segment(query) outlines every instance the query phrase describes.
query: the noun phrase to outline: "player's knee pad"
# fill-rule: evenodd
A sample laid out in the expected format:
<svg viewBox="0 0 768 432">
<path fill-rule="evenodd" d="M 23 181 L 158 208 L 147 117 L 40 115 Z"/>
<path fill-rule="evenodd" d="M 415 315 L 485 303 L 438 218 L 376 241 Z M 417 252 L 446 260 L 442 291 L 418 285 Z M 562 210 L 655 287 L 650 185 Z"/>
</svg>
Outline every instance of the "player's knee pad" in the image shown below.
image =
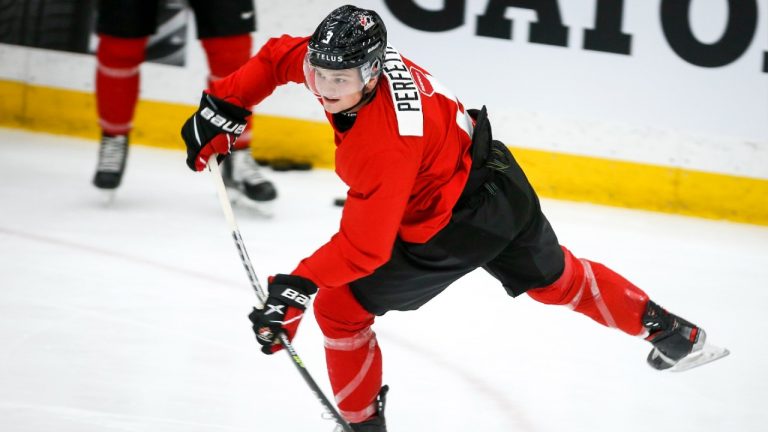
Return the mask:
<svg viewBox="0 0 768 432">
<path fill-rule="evenodd" d="M 343 287 L 323 288 L 319 290 L 313 304 L 314 315 L 321 330 L 326 338 L 342 339 L 360 335 L 364 330 L 369 330 L 374 321 L 374 315 L 367 311 L 357 302 L 348 285 L 341 286 Z"/>
<path fill-rule="evenodd" d="M 138 73 L 138 67 L 145 59 L 145 51 L 148 40 L 148 37 L 138 38 L 124 38 L 105 35 L 100 35 L 97 51 L 97 56 L 100 72 L 107 72 L 112 71 L 117 74 L 126 74 L 130 72 Z M 102 71 L 101 68 L 110 68 Z"/>
<path fill-rule="evenodd" d="M 534 299 L 542 303 L 557 305 L 566 305 L 578 299 L 583 288 L 584 282 L 584 269 L 577 258 L 566 248 L 561 246 L 564 256 L 564 269 L 562 274 L 555 282 L 548 286 L 529 290 L 527 294 Z"/>
</svg>

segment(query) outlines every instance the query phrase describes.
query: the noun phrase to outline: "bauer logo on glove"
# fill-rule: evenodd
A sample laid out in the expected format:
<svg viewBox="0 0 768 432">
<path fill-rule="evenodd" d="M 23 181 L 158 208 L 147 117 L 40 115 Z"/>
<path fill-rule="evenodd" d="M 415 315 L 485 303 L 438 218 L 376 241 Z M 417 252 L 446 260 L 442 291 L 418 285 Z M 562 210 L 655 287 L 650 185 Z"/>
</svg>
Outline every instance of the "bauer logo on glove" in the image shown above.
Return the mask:
<svg viewBox="0 0 768 432">
<path fill-rule="evenodd" d="M 290 288 L 286 288 L 280 295 L 286 299 L 295 301 L 297 303 L 306 307 L 309 301 L 309 296 L 300 293 L 295 290 Z"/>
<path fill-rule="evenodd" d="M 232 133 L 239 136 L 244 130 L 246 126 L 246 123 L 239 124 L 222 116 L 217 114 L 208 107 L 204 107 L 200 113 L 201 117 L 207 120 L 215 126 L 228 133 Z"/>
<path fill-rule="evenodd" d="M 262 309 L 254 308 L 249 317 L 252 323 L 257 342 L 262 345 L 262 353 L 271 354 L 282 348 L 279 337 L 280 333 L 285 333 L 290 341 L 295 334 L 306 308 L 309 303 L 310 296 L 317 292 L 317 286 L 311 281 L 300 276 L 280 274 L 270 278 L 268 287 L 269 295 Z"/>
<path fill-rule="evenodd" d="M 203 92 L 198 110 L 188 119 L 182 127 L 181 134 L 187 149 L 187 166 L 194 171 L 201 171 L 205 168 L 210 157 L 214 154 L 219 155 L 216 160 L 220 163 L 233 147 L 238 136 L 242 134 L 246 127 L 247 117 L 251 115 L 250 111 L 232 103 Z"/>
</svg>

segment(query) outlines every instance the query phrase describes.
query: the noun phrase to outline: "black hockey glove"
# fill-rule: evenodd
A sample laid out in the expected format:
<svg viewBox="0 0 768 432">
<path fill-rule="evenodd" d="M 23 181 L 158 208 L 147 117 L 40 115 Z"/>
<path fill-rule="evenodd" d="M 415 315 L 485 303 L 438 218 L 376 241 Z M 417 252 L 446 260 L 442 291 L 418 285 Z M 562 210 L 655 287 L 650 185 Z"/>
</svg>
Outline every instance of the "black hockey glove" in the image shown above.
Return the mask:
<svg viewBox="0 0 768 432">
<path fill-rule="evenodd" d="M 301 319 L 312 295 L 317 292 L 317 286 L 311 281 L 300 276 L 280 274 L 270 277 L 268 289 L 269 294 L 263 309 L 254 308 L 249 315 L 258 343 L 262 345 L 262 353 L 271 354 L 282 349 L 278 336 L 279 332 L 285 332 L 289 339 L 292 340 L 298 328 Z"/>
<path fill-rule="evenodd" d="M 181 130 L 181 135 L 185 143 L 188 155 L 186 161 L 189 168 L 195 171 L 201 171 L 206 167 L 209 157 L 215 153 L 220 155 L 217 159 L 219 164 L 229 152 L 234 145 L 235 141 L 244 131 L 247 123 L 247 117 L 251 115 L 250 111 L 204 92 L 197 112 L 186 121 Z"/>
</svg>

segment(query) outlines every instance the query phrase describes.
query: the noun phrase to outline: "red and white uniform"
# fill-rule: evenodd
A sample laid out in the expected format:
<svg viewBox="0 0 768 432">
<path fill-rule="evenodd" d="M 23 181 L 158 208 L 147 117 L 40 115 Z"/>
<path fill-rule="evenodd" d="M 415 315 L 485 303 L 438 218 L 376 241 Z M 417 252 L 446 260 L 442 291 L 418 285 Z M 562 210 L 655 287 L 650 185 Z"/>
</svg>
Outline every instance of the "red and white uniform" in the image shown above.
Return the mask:
<svg viewBox="0 0 768 432">
<path fill-rule="evenodd" d="M 314 303 L 315 316 L 324 335 L 329 375 L 337 403 L 343 416 L 352 423 L 363 421 L 375 413 L 374 401 L 381 385 L 382 358 L 375 335 L 371 329 L 375 317 L 360 305 L 350 291 L 349 283 L 369 275 L 389 260 L 396 237 L 410 243 L 425 243 L 450 222 L 453 209 L 467 181 L 471 166 L 470 151 L 472 124 L 459 101 L 422 68 L 388 47 L 376 95 L 358 111 L 353 127 L 344 132 L 334 125 L 334 117 L 329 113 L 328 118 L 335 131 L 337 175 L 350 187 L 339 230 L 328 242 L 300 263 L 293 273 L 312 280 L 320 287 Z M 532 298 L 545 303 L 567 305 L 608 326 L 617 327 L 630 334 L 642 334 L 640 319 L 647 301 L 645 293 L 609 269 L 597 263 L 578 259 L 565 250 L 565 270 L 559 280 L 547 287 L 529 291 Z M 282 37 L 271 40 L 237 72 L 211 85 L 213 95 L 245 107 L 258 104 L 278 86 L 289 82 L 304 83 L 303 63 L 309 38 Z"/>
<path fill-rule="evenodd" d="M 348 283 L 370 274 L 389 259 L 396 235 L 409 242 L 421 243 L 428 240 L 449 222 L 452 210 L 464 187 L 471 167 L 470 136 L 471 122 L 460 103 L 424 70 L 389 48 L 375 98 L 359 110 L 354 126 L 345 133 L 337 129 L 330 114 L 328 118 L 335 131 L 336 155 L 336 172 L 349 188 L 339 230 L 328 242 L 299 264 L 293 273 L 310 279 L 321 288 L 315 301 L 315 314 L 326 339 L 329 372 L 337 403 L 343 415 L 351 422 L 360 422 L 375 412 L 372 404 L 381 384 L 381 354 L 370 326 L 374 317 L 359 305 L 349 291 Z M 303 62 L 307 51 L 308 38 L 283 37 L 272 39 L 239 71 L 211 85 L 211 94 L 246 107 L 258 104 L 279 85 L 304 82 Z"/>
<path fill-rule="evenodd" d="M 403 76 L 394 93 L 390 91 L 389 78 L 379 80 L 376 96 L 359 111 L 354 126 L 347 133 L 335 129 L 336 154 L 335 159 L 336 173 L 350 187 L 339 231 L 329 242 L 299 264 L 294 273 L 312 280 L 320 287 L 339 287 L 369 274 L 388 260 L 396 235 L 409 242 L 423 243 L 446 225 L 467 179 L 471 163 L 469 149 L 471 140 L 461 104 L 448 95 L 438 92 L 427 72 L 405 58 L 399 63 L 385 62 L 384 68 L 391 71 L 393 80 Z M 307 51 L 307 39 L 284 36 L 270 41 L 244 67 L 230 77 L 213 83 L 210 91 L 217 97 L 235 100 L 243 106 L 257 105 L 278 86 L 289 82 L 304 83 L 303 61 Z M 400 74 L 399 65 L 405 65 L 409 74 Z M 328 114 L 329 122 L 333 125 L 332 115 Z M 419 103 L 419 111 L 412 111 Z"/>
</svg>

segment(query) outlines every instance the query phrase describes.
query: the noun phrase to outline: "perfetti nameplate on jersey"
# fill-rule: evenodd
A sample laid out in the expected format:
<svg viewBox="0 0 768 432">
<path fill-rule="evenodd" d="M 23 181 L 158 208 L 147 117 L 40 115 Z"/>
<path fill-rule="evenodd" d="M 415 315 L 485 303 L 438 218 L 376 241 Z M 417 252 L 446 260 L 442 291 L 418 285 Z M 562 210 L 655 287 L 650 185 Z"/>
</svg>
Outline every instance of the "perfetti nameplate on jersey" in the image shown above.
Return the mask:
<svg viewBox="0 0 768 432">
<path fill-rule="evenodd" d="M 396 49 L 388 45 L 386 50 L 383 71 L 387 78 L 395 109 L 398 125 L 398 129 L 401 136 L 423 136 L 423 115 L 420 95 L 412 75 Z"/>
</svg>

